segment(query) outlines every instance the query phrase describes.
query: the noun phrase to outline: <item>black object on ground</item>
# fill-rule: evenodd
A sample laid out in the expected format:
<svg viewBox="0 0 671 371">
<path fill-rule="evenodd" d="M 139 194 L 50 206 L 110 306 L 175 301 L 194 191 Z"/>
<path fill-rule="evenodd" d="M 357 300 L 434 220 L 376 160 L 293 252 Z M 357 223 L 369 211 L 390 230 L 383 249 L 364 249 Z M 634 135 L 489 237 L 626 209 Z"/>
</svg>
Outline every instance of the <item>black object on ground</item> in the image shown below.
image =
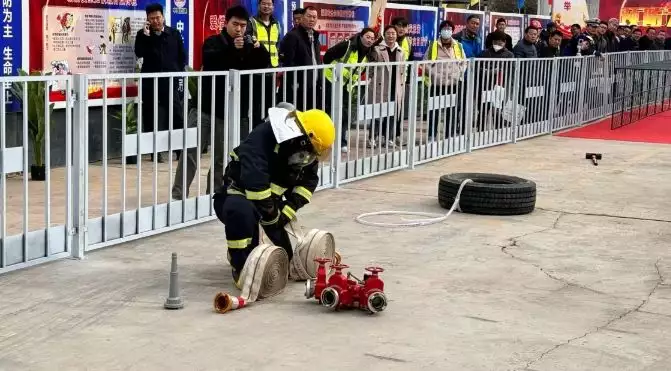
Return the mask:
<svg viewBox="0 0 671 371">
<path fill-rule="evenodd" d="M 585 158 L 587 159 L 591 159 L 594 165 L 597 166 L 598 166 L 598 164 L 597 160 L 601 160 L 602 158 L 602 154 L 600 153 L 586 153 Z"/>
<path fill-rule="evenodd" d="M 460 196 L 459 208 L 462 212 L 475 214 L 490 215 L 519 215 L 531 213 L 535 209 L 536 195 L 536 185 L 533 181 L 513 176 L 484 173 L 454 173 L 441 176 L 438 189 L 438 198 L 440 206 L 449 210 L 452 206 L 461 184 L 466 179 L 473 180 L 465 185 Z"/>
</svg>

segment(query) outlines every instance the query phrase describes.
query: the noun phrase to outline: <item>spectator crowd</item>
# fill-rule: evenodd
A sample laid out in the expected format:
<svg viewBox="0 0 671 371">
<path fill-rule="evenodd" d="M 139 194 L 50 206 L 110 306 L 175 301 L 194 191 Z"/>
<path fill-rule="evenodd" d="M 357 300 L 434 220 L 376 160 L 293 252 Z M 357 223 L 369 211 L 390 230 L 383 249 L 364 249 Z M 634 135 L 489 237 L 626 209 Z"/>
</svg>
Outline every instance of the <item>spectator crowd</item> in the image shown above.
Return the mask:
<svg viewBox="0 0 671 371">
<path fill-rule="evenodd" d="M 233 6 L 226 10 L 224 26 L 220 33 L 207 38 L 198 52 L 202 55 L 202 71 L 219 72 L 224 71 L 345 64 L 342 83 L 335 80 L 333 68 L 298 69 L 278 74 L 279 79 L 273 80 L 273 74 L 243 76 L 240 87 L 241 132 L 245 132 L 260 122 L 273 100 L 289 102 L 302 110 L 318 108 L 331 112 L 333 92 L 340 88 L 344 103 L 358 98 L 355 89 L 365 68 L 351 65 L 373 62 L 386 62 L 386 68 L 374 68 L 366 72 L 370 90 L 375 91 L 369 103 L 402 102 L 409 78 L 407 69 L 390 63 L 414 60 L 408 33 L 408 19 L 395 18 L 378 34 L 373 28 L 364 28 L 354 35 L 328 48 L 322 58 L 319 32 L 315 29 L 319 16 L 318 9 L 310 6 L 293 11 L 292 27 L 283 37 L 279 22 L 273 17 L 274 0 L 258 0 L 258 12 L 252 16 L 243 6 Z M 439 26 L 437 39 L 430 42 L 423 56 L 423 60 L 465 60 L 471 58 L 550 58 L 562 56 L 585 56 L 627 51 L 671 50 L 671 40 L 661 28 L 621 25 L 617 19 L 606 21 L 588 20 L 584 26 L 575 23 L 570 29 L 571 37 L 567 37 L 551 22 L 543 29 L 534 24 L 524 28 L 523 38 L 514 45 L 511 36 L 506 32 L 507 22 L 503 17 L 496 21 L 495 30 L 482 37 L 480 15 L 470 15 L 459 31 L 453 22 L 445 20 Z M 146 8 L 147 25 L 137 33 L 135 48 L 136 57 L 142 58 L 141 73 L 160 72 L 183 72 L 186 68 L 188 59 L 179 31 L 165 24 L 161 5 L 150 5 Z M 224 142 L 224 122 L 227 111 L 219 104 L 212 107 L 211 102 L 223 101 L 227 94 L 226 76 L 202 78 L 202 106 L 190 106 L 188 118 L 182 117 L 184 88 L 181 78 L 175 78 L 172 100 L 173 128 L 182 128 L 185 120 L 190 127 L 196 126 L 197 115 L 192 112 L 199 109 L 205 138 L 210 138 L 209 130 L 214 129 L 215 144 Z M 158 93 L 153 90 L 154 79 L 143 79 L 143 113 L 142 131 L 163 130 L 167 129 L 170 101 L 169 78 L 158 78 Z M 426 89 L 440 87 L 456 92 L 463 89 L 464 63 L 442 68 L 425 68 L 422 79 Z M 395 117 L 374 120 L 367 140 L 370 148 L 380 145 L 399 145 L 402 113 L 396 112 Z M 214 151 L 214 184 L 219 184 L 222 174 L 225 152 Z M 187 189 L 195 174 L 196 153 L 187 153 Z M 183 199 L 181 160 L 173 190 L 173 199 Z M 428 116 L 430 137 L 435 135 L 438 118 L 435 113 Z M 340 143 L 342 152 L 348 151 L 347 127 L 343 127 Z M 342 118 L 349 117 L 348 104 L 342 104 Z M 248 98 L 251 88 L 255 92 L 253 102 Z M 374 133 L 388 133 L 388 138 Z M 465 100 L 456 105 L 463 108 Z"/>
</svg>

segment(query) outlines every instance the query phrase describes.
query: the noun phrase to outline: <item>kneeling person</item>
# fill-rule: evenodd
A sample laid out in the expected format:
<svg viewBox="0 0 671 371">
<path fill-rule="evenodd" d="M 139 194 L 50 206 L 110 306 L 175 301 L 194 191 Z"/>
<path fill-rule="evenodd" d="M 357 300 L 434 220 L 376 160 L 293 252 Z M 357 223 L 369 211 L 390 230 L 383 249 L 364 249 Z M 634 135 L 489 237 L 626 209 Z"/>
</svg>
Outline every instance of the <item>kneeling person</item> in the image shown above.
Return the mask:
<svg viewBox="0 0 671 371">
<path fill-rule="evenodd" d="M 335 137 L 335 129 L 331 118 L 323 111 L 315 109 L 303 112 L 276 107 L 270 109 L 268 118 L 254 129 L 243 142 L 230 153 L 231 160 L 225 170 L 224 185 L 214 194 L 214 208 L 219 219 L 224 223 L 228 249 L 228 256 L 236 286 L 240 287 L 239 276 L 249 254 L 259 243 L 259 223 L 274 245 L 285 248 L 290 260 L 294 253 L 288 234 L 284 228 L 300 208 L 309 203 L 319 181 L 318 170 L 320 160 L 329 158 Z"/>
</svg>

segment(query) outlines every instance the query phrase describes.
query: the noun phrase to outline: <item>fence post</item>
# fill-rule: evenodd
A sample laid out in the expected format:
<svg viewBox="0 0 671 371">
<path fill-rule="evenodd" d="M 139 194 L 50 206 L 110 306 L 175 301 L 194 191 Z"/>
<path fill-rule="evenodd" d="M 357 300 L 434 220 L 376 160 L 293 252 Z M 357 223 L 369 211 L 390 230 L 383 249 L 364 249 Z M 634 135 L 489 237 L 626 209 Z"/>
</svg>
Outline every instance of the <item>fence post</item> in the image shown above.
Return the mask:
<svg viewBox="0 0 671 371">
<path fill-rule="evenodd" d="M 408 134 L 407 138 L 408 142 L 407 148 L 408 154 L 408 166 L 411 170 L 415 168 L 415 157 L 414 155 L 417 126 L 417 109 L 418 105 L 423 103 L 418 102 L 419 64 L 417 61 L 413 61 L 410 70 L 409 110 L 408 115 L 409 120 L 408 125 Z"/>
<path fill-rule="evenodd" d="M 560 87 L 559 76 L 559 61 L 557 58 L 553 58 L 551 68 L 550 78 L 551 80 L 551 90 L 548 99 L 549 99 L 548 126 L 548 134 L 553 135 L 555 108 L 559 103 L 558 94 L 557 94 Z"/>
<path fill-rule="evenodd" d="M 604 119 L 607 115 L 609 104 L 609 98 L 610 92 L 612 88 L 612 84 L 610 80 L 610 67 L 611 59 L 609 54 L 604 54 L 606 55 L 602 55 L 603 61 L 603 84 L 600 84 L 600 88 L 602 89 L 602 96 L 603 101 L 600 109 L 601 111 L 600 119 Z"/>
<path fill-rule="evenodd" d="M 477 102 L 478 98 L 474 100 L 474 94 L 482 94 L 482 92 L 475 92 L 475 58 L 469 58 L 468 61 L 466 76 L 467 77 L 466 84 L 466 102 Z M 466 104 L 466 110 L 463 124 L 465 127 L 464 133 L 466 137 L 466 152 L 472 152 L 474 113 L 474 104 Z"/>
<path fill-rule="evenodd" d="M 224 150 L 229 151 L 236 147 L 240 144 L 240 140 L 241 112 L 240 113 L 241 101 L 240 93 L 241 89 L 241 78 L 239 70 L 229 70 L 229 78 L 227 79 L 228 85 L 228 105 L 229 109 L 228 114 L 229 116 L 228 125 L 229 123 L 228 142 L 229 147 Z M 215 119 L 213 117 L 211 127 L 214 128 Z M 215 76 L 212 80 L 216 80 Z M 249 124 L 251 128 L 252 123 Z"/>
<path fill-rule="evenodd" d="M 332 119 L 334 123 L 336 131 L 336 135 L 334 145 L 333 147 L 335 155 L 335 169 L 332 170 L 333 188 L 338 188 L 340 184 L 341 160 L 342 155 L 340 149 L 340 144 L 343 128 L 343 120 L 347 118 L 342 117 L 343 105 L 343 72 L 344 68 L 342 63 L 336 63 L 333 73 L 333 79 L 331 88 L 332 96 L 331 98 L 333 103 L 331 110 Z M 324 82 L 327 84 L 330 82 Z"/>
<path fill-rule="evenodd" d="M 71 176 L 73 189 L 72 208 L 72 224 L 73 228 L 70 232 L 73 241 L 71 251 L 71 257 L 78 259 L 83 259 L 86 248 L 88 245 L 88 233 L 87 229 L 88 211 L 88 142 L 87 138 L 88 128 L 88 97 L 87 76 L 80 74 L 75 74 L 73 78 L 74 101 L 73 108 L 74 113 L 73 118 L 73 163 Z"/>
<path fill-rule="evenodd" d="M 513 122 L 511 126 L 512 134 L 512 143 L 517 143 L 518 117 L 518 109 L 519 103 L 520 89 L 525 89 L 525 87 L 520 85 L 521 79 L 521 59 L 515 59 L 515 76 L 514 81 L 519 83 L 514 84 L 513 99 L 512 105 L 513 109 L 512 116 Z M 524 90 L 521 91 L 524 92 Z"/>
<path fill-rule="evenodd" d="M 579 59 L 580 67 L 578 93 L 578 122 L 577 126 L 583 125 L 585 108 L 584 100 L 585 98 L 585 91 L 588 86 L 588 81 L 586 81 L 588 75 L 586 69 L 587 71 L 586 62 L 588 57 L 583 57 Z"/>
</svg>

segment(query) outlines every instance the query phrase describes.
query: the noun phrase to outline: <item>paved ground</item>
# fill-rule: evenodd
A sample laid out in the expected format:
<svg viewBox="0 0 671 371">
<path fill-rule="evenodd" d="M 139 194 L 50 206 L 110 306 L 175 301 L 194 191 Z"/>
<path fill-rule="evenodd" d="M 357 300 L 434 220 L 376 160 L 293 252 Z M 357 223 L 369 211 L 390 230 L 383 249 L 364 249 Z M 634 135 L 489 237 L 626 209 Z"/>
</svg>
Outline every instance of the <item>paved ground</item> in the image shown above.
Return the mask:
<svg viewBox="0 0 671 371">
<path fill-rule="evenodd" d="M 84 261 L 66 260 L 0 276 L 0 370 L 311 370 L 315 369 L 436 370 L 668 370 L 671 363 L 671 198 L 671 146 L 546 137 L 459 156 L 320 193 L 301 214 L 306 226 L 332 231 L 345 261 L 358 272 L 371 261 L 385 266 L 386 290 L 391 300 L 388 310 L 373 317 L 359 312 L 329 313 L 302 297 L 302 284 L 291 284 L 283 295 L 226 315 L 213 314 L 211 300 L 218 290 L 233 290 L 225 260 L 223 227 L 216 222 L 90 253 Z M 383 229 L 357 225 L 352 218 L 363 212 L 388 209 L 441 211 L 436 202 L 437 179 L 440 174 L 458 171 L 482 171 L 515 174 L 538 182 L 538 209 L 528 216 L 494 217 L 456 214 L 443 224 L 411 229 Z M 161 307 L 167 291 L 170 252 L 179 252 L 182 293 L 187 305 L 183 311 L 167 312 Z M 597 168 L 583 158 L 586 151 L 604 153 L 604 160 Z"/>
</svg>

